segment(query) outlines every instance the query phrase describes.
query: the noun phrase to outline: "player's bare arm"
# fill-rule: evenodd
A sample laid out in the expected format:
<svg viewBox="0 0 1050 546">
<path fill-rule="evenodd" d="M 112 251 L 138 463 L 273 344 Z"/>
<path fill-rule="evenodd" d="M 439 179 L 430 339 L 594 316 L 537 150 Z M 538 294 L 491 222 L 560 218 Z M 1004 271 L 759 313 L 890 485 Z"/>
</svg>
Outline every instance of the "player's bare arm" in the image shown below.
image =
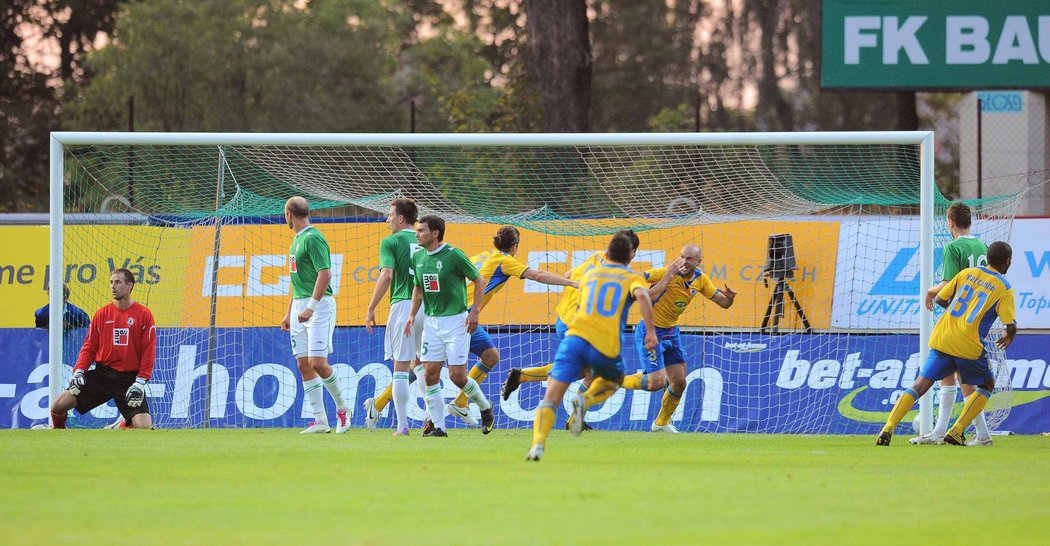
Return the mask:
<svg viewBox="0 0 1050 546">
<path fill-rule="evenodd" d="M 331 273 L 330 269 L 322 269 L 317 272 L 317 276 L 311 297 L 311 302 L 318 302 L 323 297 L 331 279 Z M 309 321 L 313 314 L 313 308 L 309 305 L 299 314 L 298 319 L 301 324 Z"/>
<path fill-rule="evenodd" d="M 544 270 L 529 268 L 522 275 L 523 278 L 543 283 L 543 284 L 565 286 L 579 289 L 578 282 L 570 280 L 566 277 L 559 276 Z"/>
<path fill-rule="evenodd" d="M 1006 333 L 996 341 L 996 344 L 999 349 L 1004 350 L 1012 343 L 1017 332 L 1017 327 L 1015 323 L 1006 325 Z"/>
<path fill-rule="evenodd" d="M 724 285 L 723 289 L 716 292 L 711 300 L 724 309 L 728 309 L 733 305 L 737 293 L 731 289 L 728 285 Z"/>
<path fill-rule="evenodd" d="M 403 332 L 406 337 L 410 337 L 415 318 L 422 304 L 422 289 L 417 285 L 413 288 L 411 309 Z"/>
<path fill-rule="evenodd" d="M 933 311 L 933 307 L 936 296 L 939 292 L 947 283 L 947 281 L 943 281 L 927 290 L 925 298 L 925 305 L 928 311 Z"/>
<path fill-rule="evenodd" d="M 380 270 L 380 274 L 367 310 L 365 322 L 367 332 L 371 334 L 376 324 L 375 315 L 375 311 L 379 303 L 386 293 L 393 279 L 393 268 L 385 267 Z"/>
<path fill-rule="evenodd" d="M 675 276 L 680 274 L 685 262 L 682 258 L 677 258 L 668 265 L 666 274 L 655 284 L 648 289 L 648 294 L 650 301 L 654 301 L 660 298 L 666 290 L 670 282 Z"/>
<path fill-rule="evenodd" d="M 649 290 L 642 288 L 637 288 L 632 292 L 639 306 L 640 313 L 645 324 L 646 330 L 644 341 L 644 347 L 648 350 L 653 350 L 659 343 L 655 332 L 653 315 L 652 302 L 649 295 Z"/>
<path fill-rule="evenodd" d="M 481 305 L 474 305 L 469 311 L 466 321 L 466 325 L 468 333 L 472 334 L 476 331 L 479 321 L 480 309 Z M 485 280 L 483 276 L 479 274 L 471 281 L 474 285 L 474 302 L 479 302 L 483 301 L 484 295 Z"/>
</svg>

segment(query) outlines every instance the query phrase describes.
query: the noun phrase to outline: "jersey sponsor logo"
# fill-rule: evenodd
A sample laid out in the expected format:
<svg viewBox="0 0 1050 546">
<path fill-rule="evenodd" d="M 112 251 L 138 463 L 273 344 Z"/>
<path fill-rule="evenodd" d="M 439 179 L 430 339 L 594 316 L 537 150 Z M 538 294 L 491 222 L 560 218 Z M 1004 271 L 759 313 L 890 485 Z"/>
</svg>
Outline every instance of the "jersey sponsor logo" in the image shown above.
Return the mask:
<svg viewBox="0 0 1050 546">
<path fill-rule="evenodd" d="M 114 328 L 113 333 L 113 344 L 116 346 L 127 346 L 129 339 L 129 328 Z"/>
<path fill-rule="evenodd" d="M 423 287 L 426 292 L 440 292 L 440 287 L 439 276 L 436 274 L 423 274 Z"/>
<path fill-rule="evenodd" d="M 289 256 L 289 270 L 292 274 L 297 272 L 297 265 L 295 256 L 294 254 Z"/>
</svg>

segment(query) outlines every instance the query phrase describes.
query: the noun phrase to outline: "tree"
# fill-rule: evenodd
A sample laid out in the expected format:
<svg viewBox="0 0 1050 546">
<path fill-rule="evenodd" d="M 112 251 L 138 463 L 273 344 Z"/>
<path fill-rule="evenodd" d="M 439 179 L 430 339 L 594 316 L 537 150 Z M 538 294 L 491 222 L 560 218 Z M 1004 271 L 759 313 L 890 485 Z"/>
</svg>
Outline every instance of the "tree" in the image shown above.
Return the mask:
<svg viewBox="0 0 1050 546">
<path fill-rule="evenodd" d="M 522 51 L 524 72 L 530 83 L 538 89 L 543 98 L 544 120 L 543 129 L 548 132 L 586 132 L 590 130 L 589 111 L 591 92 L 592 62 L 590 48 L 586 2 L 582 0 L 525 0 L 524 7 L 527 19 L 526 28 L 527 40 Z"/>
</svg>

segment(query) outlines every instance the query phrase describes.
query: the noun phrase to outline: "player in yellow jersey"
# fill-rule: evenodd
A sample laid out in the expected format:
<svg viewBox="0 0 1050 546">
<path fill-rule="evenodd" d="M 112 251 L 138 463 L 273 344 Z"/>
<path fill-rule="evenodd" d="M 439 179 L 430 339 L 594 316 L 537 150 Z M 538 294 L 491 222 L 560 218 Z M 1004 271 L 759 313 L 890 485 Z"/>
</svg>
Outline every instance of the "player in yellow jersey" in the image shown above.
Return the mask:
<svg viewBox="0 0 1050 546">
<path fill-rule="evenodd" d="M 984 408 L 994 389 L 995 382 L 982 341 L 997 317 L 1006 327 L 1006 334 L 996 342 L 998 348 L 1006 350 L 1016 335 L 1014 294 L 1010 284 L 1003 276 L 1012 264 L 1012 248 L 1006 243 L 998 240 L 988 247 L 987 267 L 967 268 L 958 273 L 937 295 L 936 302 L 948 311 L 935 326 L 929 341 L 930 352 L 919 378 L 897 401 L 875 445 L 889 445 L 896 426 L 917 400 L 938 380 L 957 372 L 964 384 L 977 386 L 976 391 L 966 398 L 963 411 L 944 438 L 944 443 L 965 446 L 964 430 Z"/>
<path fill-rule="evenodd" d="M 480 305 L 482 311 L 496 293 L 512 278 L 518 278 L 536 281 L 544 284 L 565 286 L 567 290 L 575 290 L 578 286 L 578 282 L 537 268 L 530 268 L 515 258 L 520 243 L 520 234 L 517 228 L 508 225 L 501 227 L 493 238 L 494 249 L 480 253 L 469 259 L 487 281 Z M 479 385 L 499 362 L 499 352 L 485 328 L 480 324 L 471 336 L 470 343 L 470 352 L 478 357 L 478 361 L 468 373 Z M 476 425 L 476 421 L 471 415 L 468 408 L 468 397 L 461 391 L 456 399 L 447 406 L 448 414 L 462 418 L 468 425 Z M 467 300 L 468 309 L 475 305 L 473 292 L 468 291 Z"/>
<path fill-rule="evenodd" d="M 544 398 L 537 409 L 534 425 L 533 443 L 527 454 L 527 460 L 538 461 L 544 454 L 546 439 L 556 420 L 556 410 L 571 382 L 576 380 L 586 368 L 591 370 L 594 380 L 586 393 L 575 395 L 572 400 L 573 433 L 578 435 L 582 429 L 583 412 L 587 407 L 604 402 L 619 388 L 624 376 L 621 354 L 620 334 L 632 302 L 637 301 L 644 320 L 654 323 L 648 284 L 642 276 L 627 267 L 635 253 L 631 241 L 626 235 L 617 234 L 609 244 L 605 263 L 586 272 L 580 279 L 580 305 L 556 354 Z M 650 331 L 646 333 L 646 346 L 650 349 L 656 348 L 658 341 L 654 332 Z"/>
<path fill-rule="evenodd" d="M 695 296 L 699 294 L 712 301 L 725 310 L 733 305 L 736 293 L 726 285 L 723 290 L 717 289 L 713 283 L 699 268 L 702 261 L 701 249 L 696 244 L 689 244 L 682 248 L 680 256 L 681 269 L 678 274 L 669 273 L 667 267 L 650 269 L 643 274 L 649 282 L 666 288 L 655 293 L 650 291 L 653 301 L 654 327 L 660 344 L 653 352 L 644 347 L 645 324 L 640 322 L 635 332 L 636 344 L 644 369 L 626 377 L 623 384 L 624 388 L 651 391 L 665 389 L 659 414 L 650 429 L 655 432 L 678 433 L 677 429 L 669 422 L 686 388 L 686 354 L 678 326 L 678 320 Z M 671 276 L 670 283 L 659 283 Z"/>
<path fill-rule="evenodd" d="M 507 400 L 512 393 L 517 390 L 521 383 L 546 381 L 553 364 L 521 369 L 515 367 L 510 370 L 502 388 L 502 400 Z M 579 289 L 565 288 L 556 308 L 557 317 L 555 325 L 555 331 L 559 344 L 564 338 L 568 327 L 576 313 L 579 302 Z M 584 273 L 604 263 L 605 259 L 605 252 L 596 252 L 581 264 L 573 268 L 565 275 L 568 279 L 578 282 Z M 633 230 L 624 230 L 616 234 L 622 234 L 628 237 L 632 244 L 632 252 L 636 252 L 640 244 L 640 240 Z"/>
</svg>

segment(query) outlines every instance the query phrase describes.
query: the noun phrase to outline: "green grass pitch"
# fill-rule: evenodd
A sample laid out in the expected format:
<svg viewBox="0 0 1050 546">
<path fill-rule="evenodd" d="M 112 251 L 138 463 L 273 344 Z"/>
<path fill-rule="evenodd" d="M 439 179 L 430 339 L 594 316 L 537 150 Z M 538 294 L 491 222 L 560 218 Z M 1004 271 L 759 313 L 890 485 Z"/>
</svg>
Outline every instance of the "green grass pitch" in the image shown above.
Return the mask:
<svg viewBox="0 0 1050 546">
<path fill-rule="evenodd" d="M 450 438 L 392 438 L 387 431 L 352 430 L 344 435 L 301 436 L 291 429 L 252 430 L 64 431 L 0 431 L 0 541 L 7 544 L 449 544 L 601 545 L 732 544 L 853 544 L 930 543 L 1048 544 L 1050 534 L 1050 437 L 997 437 L 991 449 L 908 445 L 906 434 L 897 435 L 891 448 L 875 448 L 874 437 L 619 433 L 600 431 L 574 438 L 562 430 L 552 433 L 545 458 L 537 464 L 524 461 L 532 431 L 496 431 L 487 437 L 474 430 L 452 429 Z"/>
</svg>

